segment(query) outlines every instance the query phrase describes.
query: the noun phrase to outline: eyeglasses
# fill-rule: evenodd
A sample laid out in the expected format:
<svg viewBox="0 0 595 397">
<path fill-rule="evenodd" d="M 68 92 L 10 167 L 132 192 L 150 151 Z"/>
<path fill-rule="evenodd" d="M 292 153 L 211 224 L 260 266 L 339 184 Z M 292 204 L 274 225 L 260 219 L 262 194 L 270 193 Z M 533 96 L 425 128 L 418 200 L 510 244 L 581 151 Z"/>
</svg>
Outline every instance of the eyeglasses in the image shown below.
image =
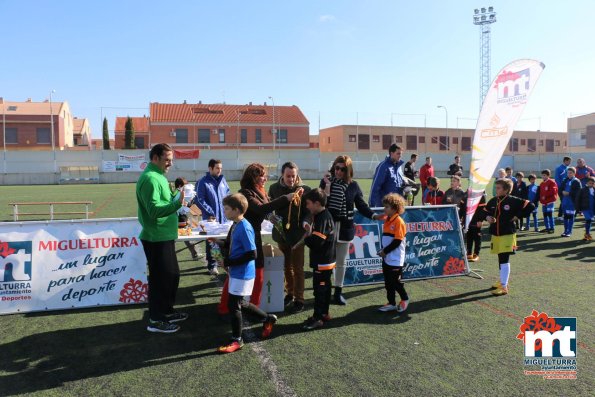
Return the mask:
<svg viewBox="0 0 595 397">
<path fill-rule="evenodd" d="M 347 172 L 348 168 L 346 167 L 335 166 L 334 168 L 336 172 L 337 171 Z"/>
</svg>

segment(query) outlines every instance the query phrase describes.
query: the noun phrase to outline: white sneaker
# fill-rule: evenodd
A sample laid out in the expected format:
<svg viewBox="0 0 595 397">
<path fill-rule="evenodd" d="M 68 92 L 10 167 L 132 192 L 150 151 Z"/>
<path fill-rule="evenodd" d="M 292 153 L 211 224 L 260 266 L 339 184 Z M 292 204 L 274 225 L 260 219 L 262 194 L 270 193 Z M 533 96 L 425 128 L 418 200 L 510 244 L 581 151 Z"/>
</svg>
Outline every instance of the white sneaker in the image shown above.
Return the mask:
<svg viewBox="0 0 595 397">
<path fill-rule="evenodd" d="M 219 274 L 218 268 L 216 267 L 212 268 L 214 269 L 209 270 L 209 274 L 213 276 L 218 276 Z"/>
<path fill-rule="evenodd" d="M 377 309 L 381 312 L 386 312 L 397 311 L 398 309 L 398 307 L 394 305 L 387 303 L 387 304 Z"/>
<path fill-rule="evenodd" d="M 401 312 L 399 313 L 406 311 L 406 310 L 408 306 L 409 301 L 407 300 L 401 300 L 397 308 L 397 312 Z"/>
</svg>

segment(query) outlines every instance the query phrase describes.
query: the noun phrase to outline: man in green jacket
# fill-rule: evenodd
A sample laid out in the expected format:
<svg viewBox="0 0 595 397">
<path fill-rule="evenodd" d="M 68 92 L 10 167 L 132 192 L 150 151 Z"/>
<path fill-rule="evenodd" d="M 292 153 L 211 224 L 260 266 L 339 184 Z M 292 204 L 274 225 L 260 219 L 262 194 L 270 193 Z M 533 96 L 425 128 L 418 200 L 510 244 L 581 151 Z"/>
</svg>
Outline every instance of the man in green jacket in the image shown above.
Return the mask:
<svg viewBox="0 0 595 397">
<path fill-rule="evenodd" d="M 292 248 L 301 240 L 305 233 L 302 224 L 308 214 L 304 201 L 295 201 L 290 203 L 288 207 L 275 211 L 276 215 L 282 218 L 283 233 L 274 228 L 272 237 L 277 243 L 284 256 L 285 289 L 286 293 L 285 300 L 285 306 L 293 305 L 292 310 L 300 313 L 304 307 L 304 244 Z M 270 186 L 269 193 L 271 200 L 293 193 L 302 188 L 305 195 L 311 189 L 303 184 L 298 174 L 298 166 L 292 162 L 286 162 L 282 167 L 281 171 L 282 175 L 279 181 Z"/>
<path fill-rule="evenodd" d="M 138 206 L 138 218 L 142 228 L 140 237 L 148 263 L 149 271 L 148 281 L 149 287 L 149 323 L 147 330 L 151 332 L 170 333 L 178 331 L 180 327 L 174 323 L 187 320 L 188 314 L 175 311 L 173 307 L 179 283 L 180 273 L 175 250 L 175 242 L 178 236 L 178 223 L 177 210 L 181 207 L 184 200 L 184 191 L 180 191 L 179 199 L 174 199 L 167 179 L 165 175 L 173 163 L 173 151 L 169 145 L 163 143 L 153 146 L 150 152 L 150 162 L 138 180 L 136 186 L 136 195 Z"/>
</svg>

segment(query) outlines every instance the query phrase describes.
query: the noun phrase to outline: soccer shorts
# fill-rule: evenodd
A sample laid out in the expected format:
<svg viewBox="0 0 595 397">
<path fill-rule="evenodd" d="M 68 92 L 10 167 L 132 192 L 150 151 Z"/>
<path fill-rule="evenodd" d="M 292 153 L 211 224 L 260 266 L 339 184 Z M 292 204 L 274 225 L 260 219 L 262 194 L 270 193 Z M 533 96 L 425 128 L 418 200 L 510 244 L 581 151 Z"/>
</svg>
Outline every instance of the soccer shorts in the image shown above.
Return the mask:
<svg viewBox="0 0 595 397">
<path fill-rule="evenodd" d="M 508 235 L 496 236 L 492 236 L 491 241 L 491 253 L 495 254 L 506 253 L 514 253 L 517 248 L 517 241 L 516 234 L 510 234 Z"/>
</svg>

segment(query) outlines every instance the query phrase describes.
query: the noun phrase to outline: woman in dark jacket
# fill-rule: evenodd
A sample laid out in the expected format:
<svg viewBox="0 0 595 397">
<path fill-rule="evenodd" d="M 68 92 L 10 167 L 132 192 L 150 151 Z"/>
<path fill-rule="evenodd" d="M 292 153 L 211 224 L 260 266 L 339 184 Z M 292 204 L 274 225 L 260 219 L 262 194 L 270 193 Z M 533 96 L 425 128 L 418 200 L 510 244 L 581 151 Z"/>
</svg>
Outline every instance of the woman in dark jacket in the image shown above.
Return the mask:
<svg viewBox="0 0 595 397">
<path fill-rule="evenodd" d="M 373 220 L 380 219 L 382 215 L 375 215 L 363 198 L 363 194 L 358 184 L 353 178 L 353 168 L 351 158 L 345 154 L 337 157 L 334 161 L 329 174 L 324 177 L 319 186 L 327 193 L 327 208 L 333 217 L 338 235 L 336 246 L 336 264 L 334 282 L 335 286 L 334 303 L 340 305 L 346 305 L 346 299 L 341 295 L 346 271 L 345 264 L 349 250 L 349 246 L 355 235 L 354 212 L 354 207 L 364 216 Z"/>
<path fill-rule="evenodd" d="M 257 306 L 260 306 L 260 298 L 263 285 L 264 269 L 264 258 L 261 233 L 261 225 L 268 214 L 276 210 L 289 206 L 295 194 L 301 194 L 301 192 L 291 193 L 270 201 L 265 189 L 265 185 L 268 177 L 264 166 L 258 163 L 253 163 L 247 167 L 241 179 L 239 192 L 245 196 L 248 202 L 248 209 L 244 215 L 253 228 L 255 233 L 255 241 L 257 250 L 256 267 L 256 276 L 250 302 Z M 228 292 L 226 279 L 218 309 L 219 314 L 227 314 L 227 304 Z"/>
</svg>

